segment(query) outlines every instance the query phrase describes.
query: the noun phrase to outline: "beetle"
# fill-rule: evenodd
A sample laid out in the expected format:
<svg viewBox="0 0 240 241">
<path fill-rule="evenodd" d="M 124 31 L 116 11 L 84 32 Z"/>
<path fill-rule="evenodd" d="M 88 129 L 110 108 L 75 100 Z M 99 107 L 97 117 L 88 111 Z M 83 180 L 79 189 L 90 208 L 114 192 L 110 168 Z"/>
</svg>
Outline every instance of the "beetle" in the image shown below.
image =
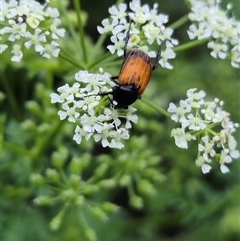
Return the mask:
<svg viewBox="0 0 240 241">
<path fill-rule="evenodd" d="M 129 105 L 133 104 L 136 100 L 141 98 L 141 95 L 144 91 L 150 79 L 152 71 L 158 67 L 161 54 L 160 49 L 157 53 L 156 60 L 154 65 L 152 64 L 151 59 L 147 54 L 140 50 L 132 50 L 127 53 L 127 44 L 129 40 L 130 36 L 130 27 L 125 40 L 124 53 L 124 59 L 118 76 L 111 77 L 111 80 L 116 84 L 108 94 L 112 94 L 113 100 L 117 102 L 114 106 L 115 109 L 127 109 Z"/>
</svg>

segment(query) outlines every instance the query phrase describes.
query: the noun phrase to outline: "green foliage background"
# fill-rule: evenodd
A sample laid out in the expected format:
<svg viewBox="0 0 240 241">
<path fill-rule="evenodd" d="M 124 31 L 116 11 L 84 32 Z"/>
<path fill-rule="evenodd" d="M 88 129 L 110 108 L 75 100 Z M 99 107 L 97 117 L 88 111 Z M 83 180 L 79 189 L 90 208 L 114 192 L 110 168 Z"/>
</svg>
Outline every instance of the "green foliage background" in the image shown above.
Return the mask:
<svg viewBox="0 0 240 241">
<path fill-rule="evenodd" d="M 134 240 L 143 241 L 159 240 L 164 241 L 237 241 L 240 237 L 240 198 L 239 159 L 230 164 L 230 173 L 223 175 L 216 164 L 210 174 L 204 175 L 194 163 L 198 147 L 191 144 L 188 150 L 182 150 L 176 147 L 170 133 L 175 126 L 170 120 L 157 113 L 142 101 L 137 101 L 134 105 L 138 110 L 139 122 L 132 127 L 130 140 L 126 141 L 124 150 L 115 150 L 105 149 L 92 141 L 83 142 L 79 147 L 72 139 L 75 127 L 66 122 L 59 121 L 57 114 L 58 108 L 50 103 L 50 92 L 56 92 L 56 88 L 67 82 L 71 84 L 74 80 L 74 75 L 79 69 L 60 58 L 48 60 L 36 56 L 34 52 L 24 53 L 24 60 L 19 63 L 12 63 L 8 54 L 1 55 L 1 90 L 5 95 L 1 104 L 1 131 L 4 141 L 1 153 L 1 237 L 3 241 L 94 240 L 93 229 L 99 241 L 130 241 Z M 214 60 L 205 45 L 183 52 L 179 52 L 177 58 L 172 61 L 174 70 L 157 69 L 154 73 L 143 98 L 151 101 L 155 104 L 167 109 L 169 103 L 178 101 L 185 98 L 186 92 L 189 88 L 197 88 L 205 91 L 210 100 L 216 97 L 225 101 L 224 109 L 231 113 L 231 120 L 240 123 L 240 101 L 239 71 L 231 67 L 229 60 Z M 54 170 L 59 173 L 63 172 L 72 187 L 96 178 L 89 190 L 97 188 L 99 192 L 84 191 L 87 202 L 82 206 L 71 205 L 61 219 L 61 225 L 54 232 L 49 225 L 66 203 L 64 197 L 60 195 L 60 200 L 45 200 L 49 206 L 37 206 L 34 201 L 37 196 L 53 197 L 62 191 L 60 187 L 53 189 L 54 179 L 60 177 L 50 170 Z M 91 53 L 96 37 L 96 25 L 100 25 L 101 20 L 107 16 L 107 8 L 111 6 L 110 1 L 104 4 L 106 8 L 101 7 L 98 16 L 93 15 L 93 1 L 81 3 L 88 16 L 86 28 L 87 52 L 99 57 L 107 49 L 103 45 L 97 52 Z M 159 3 L 159 11 L 169 14 L 171 23 L 188 12 L 182 1 L 172 0 Z M 124 175 L 127 165 L 132 171 L 130 178 L 138 177 L 132 184 L 134 192 L 130 194 L 128 185 L 118 185 L 111 181 L 115 175 Z M 96 207 L 105 202 L 110 202 L 119 206 L 118 212 L 108 215 L 106 221 Z M 75 50 L 73 39 L 66 37 L 61 46 L 66 51 L 70 51 L 79 62 L 83 61 L 82 53 Z M 94 72 L 101 66 L 115 76 L 118 72 L 122 60 L 119 60 L 119 65 L 112 66 L 110 62 L 103 62 L 88 70 Z M 176 37 L 183 42 L 187 41 L 186 32 L 187 25 L 176 31 Z M 135 195 L 141 197 L 144 204 L 142 208 L 134 208 Z M 240 143 L 239 128 L 234 136 Z M 81 182 L 75 182 L 75 177 L 81 175 Z M 143 165 L 153 163 L 151 170 Z M 156 170 L 151 177 L 152 169 Z M 125 181 L 120 178 L 120 184 Z M 151 183 L 143 181 L 149 179 Z M 237 0 L 233 4 L 238 5 Z"/>
</svg>

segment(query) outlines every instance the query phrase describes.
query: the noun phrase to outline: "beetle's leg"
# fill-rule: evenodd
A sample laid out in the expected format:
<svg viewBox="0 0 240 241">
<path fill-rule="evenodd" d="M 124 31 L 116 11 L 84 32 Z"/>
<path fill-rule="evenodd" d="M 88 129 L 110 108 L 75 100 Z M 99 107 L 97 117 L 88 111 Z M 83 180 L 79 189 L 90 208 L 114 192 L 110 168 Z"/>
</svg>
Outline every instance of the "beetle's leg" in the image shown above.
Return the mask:
<svg viewBox="0 0 240 241">
<path fill-rule="evenodd" d="M 152 67 L 152 71 L 156 69 L 158 67 L 160 58 L 161 56 L 161 50 L 158 50 L 156 58 L 155 63 Z"/>
<path fill-rule="evenodd" d="M 109 78 L 111 79 L 110 80 L 116 84 L 118 85 L 118 82 L 115 80 L 118 79 L 118 76 L 113 76 Z"/>
</svg>

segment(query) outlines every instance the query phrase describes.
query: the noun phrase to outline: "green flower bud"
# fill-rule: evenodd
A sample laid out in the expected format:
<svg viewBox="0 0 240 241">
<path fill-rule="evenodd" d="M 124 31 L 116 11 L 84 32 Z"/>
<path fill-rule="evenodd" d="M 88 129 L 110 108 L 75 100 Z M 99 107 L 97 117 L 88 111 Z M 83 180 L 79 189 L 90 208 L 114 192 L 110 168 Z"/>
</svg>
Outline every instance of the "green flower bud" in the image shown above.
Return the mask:
<svg viewBox="0 0 240 241">
<path fill-rule="evenodd" d="M 109 202 L 106 202 L 101 205 L 103 211 L 109 213 L 114 213 L 118 211 L 119 209 L 119 207 L 114 204 Z"/>
<path fill-rule="evenodd" d="M 61 168 L 64 164 L 68 156 L 68 152 L 67 149 L 63 148 L 62 148 L 56 152 L 53 153 L 51 163 L 52 161 L 52 165 L 57 168 Z"/>
<path fill-rule="evenodd" d="M 80 187 L 80 184 L 81 180 L 79 175 L 73 174 L 72 174 L 69 179 L 69 184 L 70 184 L 72 188 L 76 189 Z"/>
<path fill-rule="evenodd" d="M 154 187 L 148 180 L 144 179 L 143 179 L 139 181 L 137 185 L 138 185 L 138 189 L 140 193 L 141 192 L 143 194 L 150 196 L 154 195 L 156 192 L 155 188 Z"/>
<path fill-rule="evenodd" d="M 86 195 L 94 193 L 98 191 L 99 190 L 99 186 L 95 185 L 92 185 L 88 184 L 89 185 L 84 186 L 82 190 L 82 193 L 86 194 Z"/>
<path fill-rule="evenodd" d="M 119 181 L 120 186 L 124 186 L 122 187 L 127 186 L 131 183 L 131 179 L 130 175 L 125 175 L 121 177 Z"/>
<path fill-rule="evenodd" d="M 97 241 L 97 239 L 96 234 L 94 230 L 87 227 L 88 228 L 85 228 L 84 232 L 85 236 L 88 241 Z"/>
<path fill-rule="evenodd" d="M 139 209 L 143 208 L 144 204 L 143 206 L 143 199 L 141 197 L 134 195 L 133 194 L 130 198 L 130 202 L 129 200 L 131 206 L 135 207 L 135 208 Z"/>
<path fill-rule="evenodd" d="M 44 183 L 44 177 L 41 175 L 37 173 L 34 173 L 30 175 L 30 182 L 35 186 L 42 186 Z"/>
<path fill-rule="evenodd" d="M 103 220 L 101 221 L 105 221 L 107 220 L 107 216 L 106 214 L 101 208 L 97 207 L 93 207 L 91 210 L 92 215 L 98 219 Z"/>
<path fill-rule="evenodd" d="M 106 172 L 108 168 L 108 165 L 105 163 L 100 164 L 96 169 L 95 168 L 94 176 L 99 178 L 103 176 L 104 176 L 104 175 Z"/>
<path fill-rule="evenodd" d="M 38 197 L 33 200 L 34 204 L 41 206 L 47 206 L 51 205 L 52 201 L 50 197 L 46 196 L 40 196 Z"/>
<path fill-rule="evenodd" d="M 46 177 L 47 177 L 49 181 L 54 182 L 55 182 L 55 183 L 59 181 L 60 177 L 59 173 L 54 169 L 52 169 L 48 168 L 46 171 Z"/>
</svg>

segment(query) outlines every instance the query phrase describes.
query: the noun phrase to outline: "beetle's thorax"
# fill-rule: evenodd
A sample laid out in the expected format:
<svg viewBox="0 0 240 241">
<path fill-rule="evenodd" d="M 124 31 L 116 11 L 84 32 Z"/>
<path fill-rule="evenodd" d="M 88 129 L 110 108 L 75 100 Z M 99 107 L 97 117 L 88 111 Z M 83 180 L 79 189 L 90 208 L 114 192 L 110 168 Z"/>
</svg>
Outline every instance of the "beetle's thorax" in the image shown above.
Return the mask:
<svg viewBox="0 0 240 241">
<path fill-rule="evenodd" d="M 120 85 L 122 86 L 116 85 L 118 86 L 113 87 L 113 100 L 117 102 L 117 105 L 115 105 L 115 108 L 119 109 L 120 108 L 128 108 L 128 106 L 135 102 L 138 98 L 140 98 L 137 93 L 135 88 L 134 84 L 130 84 L 132 85 Z"/>
</svg>

